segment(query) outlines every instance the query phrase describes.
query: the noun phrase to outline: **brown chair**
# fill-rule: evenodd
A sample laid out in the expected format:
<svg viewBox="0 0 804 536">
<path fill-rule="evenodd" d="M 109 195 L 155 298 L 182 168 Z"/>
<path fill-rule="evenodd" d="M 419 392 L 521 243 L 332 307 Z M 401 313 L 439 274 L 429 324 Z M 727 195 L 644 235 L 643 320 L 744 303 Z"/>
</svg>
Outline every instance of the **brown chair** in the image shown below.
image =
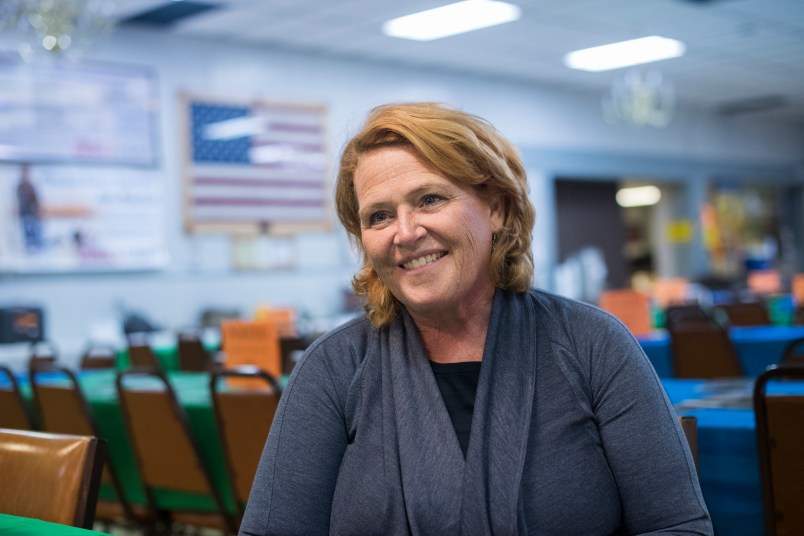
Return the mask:
<svg viewBox="0 0 804 536">
<path fill-rule="evenodd" d="M 163 373 L 155 369 L 133 369 L 117 373 L 116 383 L 120 404 L 129 436 L 138 464 L 139 472 L 143 482 L 150 512 L 168 524 L 177 523 L 198 527 L 206 527 L 225 531 L 233 534 L 237 533 L 237 521 L 227 511 L 221 495 L 203 458 L 199 442 L 190 426 L 184 410 L 179 404 L 173 388 Z M 165 511 L 157 502 L 154 493 L 156 489 L 200 494 L 213 498 L 217 512 L 180 510 Z M 147 379 L 145 383 L 129 385 L 132 378 Z"/>
<path fill-rule="evenodd" d="M 0 512 L 12 515 L 34 518 L 56 523 L 89 529 L 93 525 L 102 467 L 105 455 L 105 442 L 95 437 L 44 433 L 20 430 L 0 429 L 0 474 L 3 482 L 0 486 Z"/>
<path fill-rule="evenodd" d="M 699 304 L 680 304 L 668 306 L 665 312 L 665 326 L 669 331 L 678 326 L 691 324 L 708 326 L 715 324 L 712 318 Z"/>
<path fill-rule="evenodd" d="M 749 302 L 745 303 L 735 303 L 722 305 L 717 308 L 724 313 L 728 320 L 730 326 L 747 326 L 770 325 L 771 321 L 767 307 L 763 304 L 758 302 Z"/>
<path fill-rule="evenodd" d="M 238 514 L 241 518 L 249 495 L 257 468 L 281 395 L 281 391 L 275 379 L 266 372 L 256 367 L 243 366 L 231 369 L 222 369 L 211 374 L 210 386 L 215 414 L 225 458 L 229 478 L 238 509 Z M 229 388 L 222 388 L 224 378 L 247 378 L 257 380 L 255 385 L 243 389 Z"/>
<path fill-rule="evenodd" d="M 713 325 L 693 324 L 686 324 L 677 326 L 669 331 L 671 340 L 671 350 L 675 378 L 697 378 L 712 379 L 719 378 L 740 377 L 744 375 L 735 349 L 725 329 Z"/>
<path fill-rule="evenodd" d="M 804 325 L 804 305 L 799 305 L 796 309 L 794 313 L 793 320 L 793 325 Z"/>
<path fill-rule="evenodd" d="M 77 378 L 72 371 L 63 367 L 53 366 L 48 369 L 30 371 L 30 384 L 39 416 L 40 427 L 44 432 L 93 436 L 101 437 L 99 429 L 81 389 Z M 136 513 L 129 504 L 124 494 L 120 479 L 116 470 L 109 458 L 103 468 L 101 483 L 110 485 L 116 494 L 117 501 L 99 500 L 96 515 L 96 520 L 111 523 L 117 523 L 125 520 L 137 523 L 147 522 L 146 512 Z M 44 372 L 48 373 L 48 381 L 42 382 L 39 377 Z M 52 373 L 58 373 L 61 377 L 54 381 Z"/>
<path fill-rule="evenodd" d="M 757 441 L 764 509 L 765 534 L 769 536 L 804 533 L 804 455 L 804 393 L 797 395 L 768 395 L 766 390 L 769 380 L 791 380 L 804 381 L 804 367 L 793 365 L 771 367 L 756 380 L 754 391 L 754 403 Z"/>
<path fill-rule="evenodd" d="M 697 423 L 697 417 L 693 416 L 680 416 L 679 420 L 685 435 L 697 470 L 699 469 L 698 454 Z"/>
<path fill-rule="evenodd" d="M 804 337 L 803 337 L 792 340 L 787 344 L 782 353 L 782 357 L 780 361 L 781 364 L 804 364 Z"/>
<path fill-rule="evenodd" d="M 150 345 L 150 340 L 147 334 L 143 333 L 133 333 L 128 335 L 128 344 L 127 348 L 129 359 L 130 367 L 143 368 L 160 369 L 160 363 L 154 351 Z"/>
<path fill-rule="evenodd" d="M 89 344 L 82 354 L 79 364 L 79 369 L 83 370 L 94 369 L 114 369 L 117 361 L 117 351 L 114 347 L 107 345 Z"/>
<path fill-rule="evenodd" d="M 56 363 L 58 356 L 58 350 L 55 344 L 49 341 L 39 341 L 31 343 L 28 362 L 28 369 L 31 370 L 42 367 L 46 368 Z"/>
<path fill-rule="evenodd" d="M 0 405 L 0 428 L 31 430 L 33 429 L 33 423 L 24 400 L 19 390 L 18 382 L 12 370 L 5 366 L 0 365 Z M 4 381 L 2 380 L 4 375 L 7 379 L 7 388 Z"/>
<path fill-rule="evenodd" d="M 206 350 L 198 333 L 194 331 L 180 331 L 177 335 L 177 342 L 178 362 L 179 370 L 189 372 L 206 372 L 212 370 L 214 362 L 212 355 Z"/>
</svg>

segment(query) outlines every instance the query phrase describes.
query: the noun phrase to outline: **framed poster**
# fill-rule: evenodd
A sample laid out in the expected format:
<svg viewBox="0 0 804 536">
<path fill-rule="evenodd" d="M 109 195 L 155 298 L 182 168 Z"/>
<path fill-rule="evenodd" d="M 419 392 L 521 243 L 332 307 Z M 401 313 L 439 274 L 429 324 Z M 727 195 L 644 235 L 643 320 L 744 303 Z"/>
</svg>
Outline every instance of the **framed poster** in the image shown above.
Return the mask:
<svg viewBox="0 0 804 536">
<path fill-rule="evenodd" d="M 84 163 L 154 167 L 158 160 L 157 122 L 158 104 L 155 77 L 149 68 L 117 64 L 60 62 L 48 63 L 26 63 L 10 53 L 0 55 L 0 161 L 43 163 Z"/>
<path fill-rule="evenodd" d="M 39 166 L 24 165 L 0 165 L 0 184 L 4 190 L 0 198 L 0 271 L 29 273 L 157 269 L 166 265 L 168 258 L 164 234 L 161 178 L 152 171 L 134 168 L 118 168 Z"/>
<path fill-rule="evenodd" d="M 185 121 L 186 154 L 184 175 L 185 195 L 185 225 L 188 232 L 220 232 L 262 234 L 287 234 L 302 230 L 323 230 L 329 227 L 326 174 L 329 167 L 326 139 L 326 110 L 324 106 L 251 101 L 232 101 L 184 94 L 181 105 L 186 114 Z"/>
</svg>

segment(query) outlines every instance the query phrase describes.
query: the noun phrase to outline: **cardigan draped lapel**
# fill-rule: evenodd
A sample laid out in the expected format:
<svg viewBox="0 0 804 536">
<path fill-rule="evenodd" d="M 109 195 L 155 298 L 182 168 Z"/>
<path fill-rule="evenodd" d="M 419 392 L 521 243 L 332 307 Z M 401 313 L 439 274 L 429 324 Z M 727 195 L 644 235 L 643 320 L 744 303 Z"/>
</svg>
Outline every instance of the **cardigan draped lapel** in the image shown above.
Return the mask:
<svg viewBox="0 0 804 536">
<path fill-rule="evenodd" d="M 395 423 L 395 433 L 384 434 L 387 449 L 398 452 L 401 493 L 411 534 L 512 534 L 524 531 L 519 492 L 530 426 L 535 382 L 537 345 L 539 353 L 545 351 L 545 342 L 537 338 L 537 315 L 527 295 L 498 290 L 494 297 L 477 391 L 469 445 L 465 460 L 417 330 L 410 316 L 404 310 L 379 339 L 382 374 L 383 421 Z"/>
</svg>

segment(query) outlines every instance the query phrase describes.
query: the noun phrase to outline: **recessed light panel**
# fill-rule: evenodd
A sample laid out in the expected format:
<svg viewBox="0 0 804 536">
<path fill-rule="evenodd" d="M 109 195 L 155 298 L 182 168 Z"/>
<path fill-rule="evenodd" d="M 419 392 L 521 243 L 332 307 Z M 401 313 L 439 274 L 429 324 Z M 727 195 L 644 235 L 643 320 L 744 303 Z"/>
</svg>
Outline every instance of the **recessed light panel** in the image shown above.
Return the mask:
<svg viewBox="0 0 804 536">
<path fill-rule="evenodd" d="M 520 7 L 505 2 L 492 0 L 466 0 L 455 3 L 397 18 L 386 22 L 383 26 L 383 32 L 388 36 L 421 41 L 429 41 L 517 20 L 520 16 Z"/>
<path fill-rule="evenodd" d="M 594 72 L 609 70 L 668 59 L 682 56 L 685 52 L 685 44 L 679 41 L 658 36 L 651 36 L 574 51 L 564 56 L 564 64 L 568 67 L 579 70 Z"/>
</svg>

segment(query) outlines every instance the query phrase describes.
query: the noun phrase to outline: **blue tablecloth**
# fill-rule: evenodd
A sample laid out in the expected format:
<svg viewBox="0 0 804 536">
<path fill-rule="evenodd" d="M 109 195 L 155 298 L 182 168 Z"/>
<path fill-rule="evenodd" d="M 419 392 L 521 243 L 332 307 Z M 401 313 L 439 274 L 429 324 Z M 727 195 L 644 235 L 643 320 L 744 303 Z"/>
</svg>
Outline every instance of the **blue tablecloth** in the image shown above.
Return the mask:
<svg viewBox="0 0 804 536">
<path fill-rule="evenodd" d="M 727 536 L 760 536 L 764 533 L 763 508 L 754 415 L 752 407 L 753 379 L 747 379 L 742 382 L 663 379 L 662 383 L 670 399 L 680 415 L 695 415 L 698 421 L 699 477 L 703 494 L 713 520 L 716 534 Z M 797 382 L 771 383 L 767 386 L 769 394 L 804 393 L 804 384 Z M 702 407 L 719 404 L 731 407 Z"/>
<path fill-rule="evenodd" d="M 791 341 L 797 338 L 804 337 L 804 326 L 768 326 L 734 327 L 730 328 L 729 334 L 736 350 L 745 374 L 750 377 L 757 377 L 770 365 L 779 363 L 785 346 Z M 653 365 L 660 378 L 673 378 L 673 368 L 669 334 L 665 331 L 658 331 L 649 335 L 637 337 L 637 339 Z"/>
</svg>

